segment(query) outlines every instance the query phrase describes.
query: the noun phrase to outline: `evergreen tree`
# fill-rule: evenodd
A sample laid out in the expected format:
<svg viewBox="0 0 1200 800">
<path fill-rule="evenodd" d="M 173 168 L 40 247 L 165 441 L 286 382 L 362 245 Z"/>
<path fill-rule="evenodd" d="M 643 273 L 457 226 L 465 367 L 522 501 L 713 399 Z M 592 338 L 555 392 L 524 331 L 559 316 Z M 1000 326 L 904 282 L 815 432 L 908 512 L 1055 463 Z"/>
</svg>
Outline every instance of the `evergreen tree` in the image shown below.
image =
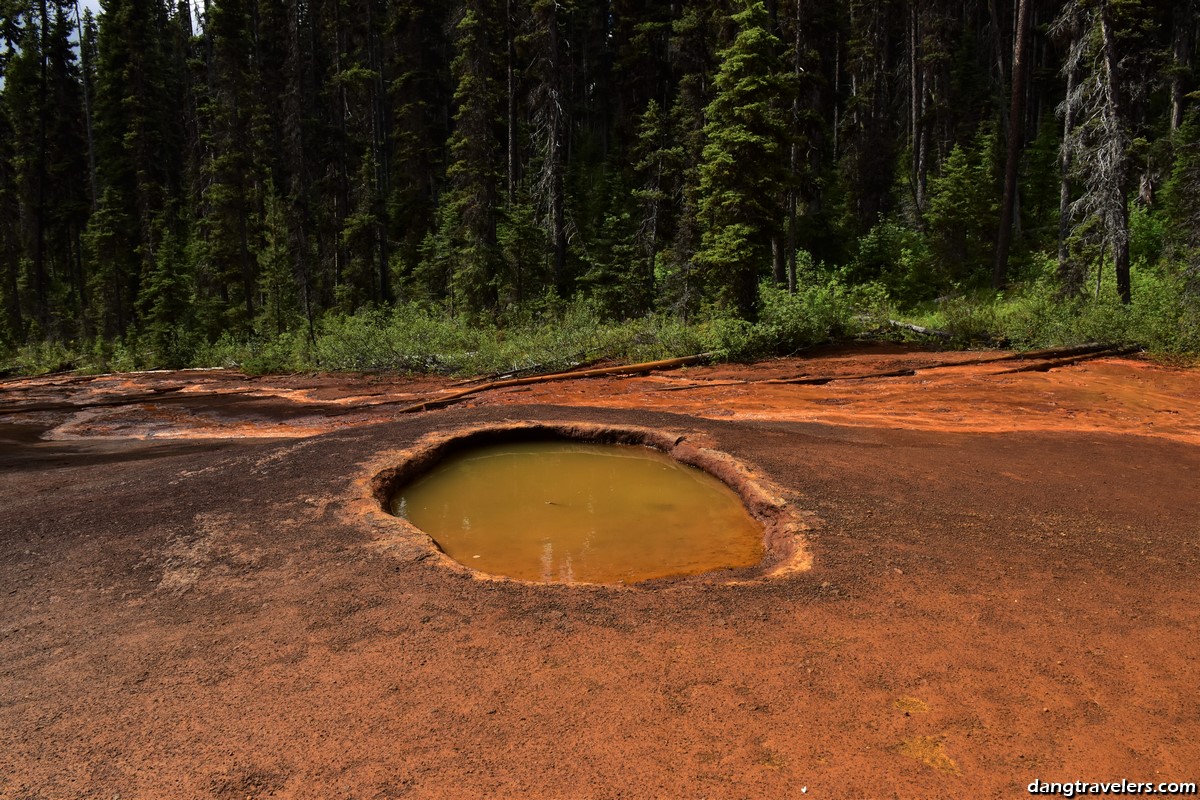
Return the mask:
<svg viewBox="0 0 1200 800">
<path fill-rule="evenodd" d="M 159 245 L 152 271 L 145 278 L 145 286 L 139 297 L 141 341 L 150 347 L 149 361 L 153 367 L 176 368 L 187 366 L 191 353 L 191 342 L 197 305 L 193 301 L 193 282 L 190 270 L 192 262 L 186 250 L 187 237 L 181 221 L 169 219 L 169 215 L 164 214 L 157 240 Z"/>
<path fill-rule="evenodd" d="M 202 186 L 198 211 L 198 233 L 201 243 L 198 288 L 201 294 L 220 297 L 221 315 L 205 321 L 210 336 L 229 329 L 245 332 L 251 328 L 256 316 L 257 266 L 265 177 L 264 109 L 259 104 L 253 87 L 256 74 L 254 0 L 217 0 L 209 5 L 205 28 L 206 50 L 208 54 L 206 95 L 200 111 L 206 131 L 203 141 L 206 156 L 201 163 Z"/>
<path fill-rule="evenodd" d="M 278 335 L 295 328 L 301 319 L 292 267 L 293 258 L 289 226 L 286 219 L 286 203 L 279 195 L 272 181 L 266 187 L 264 224 L 262 233 L 263 241 L 257 255 L 260 278 L 259 329 L 272 332 Z"/>
<path fill-rule="evenodd" d="M 1175 135 L 1175 161 L 1172 172 L 1163 193 L 1165 215 L 1170 224 L 1167 244 L 1170 255 L 1187 273 L 1194 290 L 1200 294 L 1200 108 L 1194 108 L 1184 118 Z"/>
<path fill-rule="evenodd" d="M 24 302 L 17 296 L 15 311 L 23 305 L 30 319 L 38 325 L 38 336 L 67 340 L 79 334 L 86 294 L 80 257 L 80 237 L 89 210 L 80 75 L 69 37 L 73 33 L 66 10 L 51 0 L 35 3 L 24 17 L 19 49 L 8 62 L 4 88 L 4 101 L 12 113 L 12 163 L 16 210 L 20 222 L 18 278 L 12 292 L 25 295 Z"/>
<path fill-rule="evenodd" d="M 500 267 L 497 245 L 497 208 L 500 196 L 500 140 L 497 127 L 499 117 L 498 40 L 494 22 L 500 17 L 491 0 L 470 0 L 463 5 L 456 27 L 456 56 L 451 66 L 456 79 L 454 129 L 449 141 L 450 163 L 447 172 L 448 188 L 441 201 L 442 211 L 439 227 L 438 250 L 433 258 L 450 271 L 444 290 L 449 294 L 452 307 L 471 312 L 497 309 Z"/>
<path fill-rule="evenodd" d="M 670 137 L 669 119 L 663 113 L 656 101 L 650 100 L 640 121 L 637 141 L 633 151 L 635 158 L 634 174 L 639 186 L 633 193 L 633 198 L 639 202 L 641 212 L 635 240 L 637 245 L 635 257 L 627 269 L 638 275 L 649 294 L 645 301 L 652 306 L 659 289 L 658 269 L 660 252 L 672 236 L 673 212 L 672 201 L 677 195 L 684 152 L 682 147 Z"/>
<path fill-rule="evenodd" d="M 140 0 L 105 0 L 97 43 L 97 81 L 93 114 L 99 200 L 85 238 L 93 268 L 92 283 L 100 282 L 97 310 L 104 336 L 122 336 L 136 320 L 143 277 L 154 271 L 163 211 L 179 185 L 181 158 L 175 133 L 177 98 L 171 96 L 173 65 L 168 52 L 172 40 L 163 34 L 172 30 L 167 8 L 159 2 Z"/>
<path fill-rule="evenodd" d="M 962 282 L 985 275 L 992 264 L 993 238 L 999 219 L 1001 188 L 997 175 L 999 156 L 999 141 L 993 126 L 985 124 L 972 142 L 965 146 L 955 146 L 941 166 L 940 174 L 930 179 L 928 205 L 925 217 L 930 242 L 943 283 L 927 287 L 932 292 L 945 291 Z"/>
<path fill-rule="evenodd" d="M 441 179 L 446 168 L 444 146 L 449 133 L 446 124 L 450 99 L 448 75 L 443 76 L 439 56 L 449 46 L 443 32 L 448 11 L 444 4 L 406 0 L 389 4 L 386 29 L 391 42 L 391 74 L 387 88 L 392 109 L 390 166 L 391 190 L 387 199 L 390 236 L 396 243 L 395 264 L 401 276 L 409 276 L 419 260 L 418 247 L 435 223 L 436 204 Z"/>
<path fill-rule="evenodd" d="M 784 109 L 791 107 L 792 82 L 779 57 L 780 41 L 770 30 L 770 21 L 762 2 L 754 2 L 733 17 L 738 32 L 732 44 L 720 53 L 721 64 L 713 80 L 715 96 L 706 108 L 705 143 L 700 171 L 699 217 L 703 228 L 702 246 L 696 260 L 705 269 L 712 294 L 719 304 L 753 319 L 757 306 L 757 282 L 769 263 L 771 238 L 781 234 L 783 215 L 783 196 L 788 182 L 789 122 Z"/>
<path fill-rule="evenodd" d="M 25 341 L 25 320 L 20 294 L 21 247 L 19 225 L 20 206 L 16 190 L 15 159 L 14 147 L 16 143 L 12 123 L 13 113 L 6 93 L 0 96 L 0 299 L 3 305 L 3 315 L 0 319 L 0 345 L 10 345 Z"/>
<path fill-rule="evenodd" d="M 713 51 L 717 38 L 715 21 L 720 17 L 709 3 L 695 3 L 682 8 L 679 16 L 673 22 L 669 48 L 673 56 L 671 66 L 677 77 L 667 123 L 673 147 L 678 147 L 678 157 L 667 161 L 666 184 L 673 190 L 668 198 L 669 214 L 674 220 L 673 232 L 656 265 L 656 283 L 661 307 L 685 319 L 698 309 L 702 296 L 702 282 L 695 256 L 701 247 L 700 196 L 700 167 L 704 145 L 705 108 L 710 100 L 710 76 L 716 57 Z"/>
</svg>

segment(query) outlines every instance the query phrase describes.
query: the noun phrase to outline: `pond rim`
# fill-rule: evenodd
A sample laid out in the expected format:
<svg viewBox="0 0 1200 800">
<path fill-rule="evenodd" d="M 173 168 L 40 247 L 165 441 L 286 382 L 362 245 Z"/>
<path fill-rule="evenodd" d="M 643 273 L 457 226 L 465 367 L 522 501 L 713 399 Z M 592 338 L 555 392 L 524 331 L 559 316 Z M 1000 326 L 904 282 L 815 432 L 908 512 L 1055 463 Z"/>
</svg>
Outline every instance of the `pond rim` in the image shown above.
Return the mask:
<svg viewBox="0 0 1200 800">
<path fill-rule="evenodd" d="M 441 567 L 483 581 L 508 582 L 532 586 L 603 587 L 618 589 L 657 589 L 691 585 L 719 585 L 755 583 L 809 570 L 812 564 L 805 534 L 808 528 L 799 509 L 784 499 L 784 491 L 756 469 L 723 452 L 694 444 L 689 438 L 699 435 L 692 431 L 654 429 L 637 426 L 548 421 L 544 422 L 509 422 L 474 425 L 430 433 L 406 448 L 381 452 L 370 463 L 366 477 L 358 482 L 365 490 L 365 510 L 378 534 L 375 544 L 380 548 L 419 559 L 434 558 Z M 450 455 L 486 445 L 520 441 L 574 441 L 604 444 L 648 446 L 716 478 L 735 492 L 752 517 L 763 526 L 763 559 L 754 567 L 659 579 L 636 583 L 538 582 L 480 572 L 445 555 L 429 535 L 405 519 L 391 513 L 390 500 L 399 489 L 427 472 Z"/>
</svg>

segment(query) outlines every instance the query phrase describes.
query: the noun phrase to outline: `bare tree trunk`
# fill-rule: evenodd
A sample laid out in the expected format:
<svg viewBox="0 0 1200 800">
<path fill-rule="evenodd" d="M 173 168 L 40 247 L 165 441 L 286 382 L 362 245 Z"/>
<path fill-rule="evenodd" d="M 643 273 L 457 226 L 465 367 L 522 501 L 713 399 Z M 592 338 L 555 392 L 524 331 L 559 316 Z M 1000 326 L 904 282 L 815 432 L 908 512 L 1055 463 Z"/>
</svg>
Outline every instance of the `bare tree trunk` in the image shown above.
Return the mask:
<svg viewBox="0 0 1200 800">
<path fill-rule="evenodd" d="M 44 338 L 49 332 L 47 328 L 50 319 L 49 298 L 49 273 L 46 261 L 45 233 L 46 205 L 46 185 L 48 181 L 48 117 L 49 111 L 48 66 L 49 24 L 46 0 L 40 0 L 40 77 L 38 99 L 38 132 L 36 177 L 32 226 L 32 238 L 33 250 L 32 265 L 35 296 L 35 317 L 42 329 L 41 334 Z"/>
<path fill-rule="evenodd" d="M 919 72 L 919 95 L 920 99 L 918 115 L 919 144 L 916 155 L 916 190 L 917 206 L 919 214 L 917 223 L 919 228 L 924 229 L 924 219 L 923 214 L 927 205 L 927 192 L 928 160 L 930 133 L 928 115 L 928 76 L 925 71 L 926 67 L 923 62 Z"/>
<path fill-rule="evenodd" d="M 792 115 L 793 135 L 789 150 L 789 171 L 790 183 L 787 195 L 787 213 L 788 217 L 787 240 L 787 284 L 789 292 L 793 293 L 797 290 L 796 271 L 796 254 L 798 239 L 798 213 L 799 131 L 800 110 L 799 105 L 799 94 L 798 89 L 792 101 Z M 801 62 L 802 54 L 802 0 L 796 0 L 795 7 L 793 53 L 793 74 L 798 85 L 802 72 Z"/>
<path fill-rule="evenodd" d="M 915 223 L 919 229 L 924 229 L 924 213 L 926 206 L 927 171 L 929 144 L 929 134 L 927 118 L 928 78 L 921 45 L 921 16 L 918 9 L 919 3 L 914 1 L 910 9 L 908 43 L 910 67 L 910 138 L 912 164 L 910 172 L 911 189 L 915 208 Z"/>
<path fill-rule="evenodd" d="M 287 50 L 285 55 L 286 89 L 283 98 L 284 119 L 283 130 L 284 155 L 289 177 L 287 196 L 289 200 L 288 228 L 290 249 L 295 266 L 294 276 L 300 304 L 304 311 L 309 342 L 315 346 L 315 319 L 316 313 L 309 243 L 308 179 L 303 124 L 308 101 L 307 90 L 309 83 L 305 65 L 301 11 L 296 3 L 287 3 Z"/>
<path fill-rule="evenodd" d="M 840 32 L 835 34 L 834 63 L 833 82 L 834 80 L 833 95 L 832 155 L 835 162 L 840 154 L 839 146 L 840 142 L 840 127 L 841 121 L 840 117 L 841 75 L 841 39 Z"/>
<path fill-rule="evenodd" d="M 1185 91 L 1185 77 L 1190 70 L 1191 52 L 1190 42 L 1192 30 L 1195 25 L 1196 5 L 1194 0 L 1176 0 L 1174 9 L 1173 30 L 1173 57 L 1174 67 L 1170 88 L 1170 129 L 1173 134 L 1182 123 Z"/>
<path fill-rule="evenodd" d="M 547 71 L 548 113 L 547 126 L 548 146 L 545 166 L 551 229 L 551 244 L 553 264 L 553 279 L 560 296 L 566 296 L 566 266 L 567 244 L 566 238 L 564 173 L 565 167 L 564 144 L 565 126 L 562 84 L 562 60 L 557 5 L 551 5 L 547 20 L 548 54 Z"/>
<path fill-rule="evenodd" d="M 1017 174 L 1021 151 L 1023 107 L 1025 95 L 1026 58 L 1025 54 L 1029 23 L 1029 0 L 1019 0 L 1018 14 L 1013 61 L 1005 178 L 993 273 L 993 288 L 1000 289 L 1006 285 L 1008 260 L 1013 228 L 1014 211 L 1017 188 Z"/>
<path fill-rule="evenodd" d="M 390 160 L 388 156 L 388 132 L 386 98 L 387 77 L 385 73 L 386 64 L 383 56 L 378 24 L 375 19 L 374 0 L 365 0 L 367 11 L 368 41 L 368 61 L 374 77 L 372 88 L 372 122 L 373 192 L 372 203 L 375 221 L 373 225 L 378 259 L 377 272 L 379 299 L 385 303 L 392 301 L 388 232 L 388 206 L 387 199 L 390 192 Z"/>
<path fill-rule="evenodd" d="M 993 65 L 994 73 L 993 77 L 996 86 L 1003 87 L 1006 81 L 1007 69 L 1004 59 L 1003 35 L 1003 29 L 997 9 L 995 0 L 988 0 L 988 8 L 990 20 L 990 35 L 993 52 Z M 1002 127 L 1007 127 L 1007 119 L 1002 119 Z M 1002 116 L 1006 111 L 1001 104 Z"/>
<path fill-rule="evenodd" d="M 506 0 L 506 16 L 507 60 L 506 66 L 507 80 L 507 107 L 506 111 L 507 131 L 506 153 L 507 157 L 507 179 L 506 192 L 507 202 L 510 207 L 514 204 L 517 179 L 517 166 L 518 162 L 517 143 L 516 31 L 515 0 Z"/>
<path fill-rule="evenodd" d="M 1071 180 L 1072 160 L 1072 142 L 1074 123 L 1075 102 L 1074 98 L 1077 75 L 1077 70 L 1073 66 L 1067 70 L 1066 97 L 1063 108 L 1063 133 L 1059 157 L 1060 175 L 1060 195 L 1057 255 L 1058 259 L 1058 273 L 1063 292 L 1067 297 L 1079 294 L 1082 289 L 1082 277 L 1078 275 L 1078 270 L 1072 269 L 1070 262 L 1068 241 L 1071 227 L 1071 207 L 1072 184 Z M 1071 48 L 1077 47 L 1079 32 L 1077 25 L 1071 25 Z"/>
<path fill-rule="evenodd" d="M 75 7 L 78 39 L 80 50 L 82 77 L 81 81 L 82 85 L 86 139 L 88 153 L 89 175 L 89 185 L 91 197 L 91 208 L 93 213 L 97 210 L 98 202 L 98 197 L 96 173 L 97 168 L 94 147 L 94 138 L 89 79 L 91 65 L 89 62 L 81 16 L 79 2 L 75 0 Z"/>
<path fill-rule="evenodd" d="M 909 116 L 911 164 L 910 180 L 916 214 L 919 218 L 921 210 L 921 202 L 917 188 L 918 178 L 918 155 L 920 134 L 919 115 L 918 59 L 918 19 L 917 2 L 912 2 L 909 9 L 908 30 L 910 112 Z"/>
<path fill-rule="evenodd" d="M 1118 294 L 1123 304 L 1129 304 L 1131 300 L 1129 240 L 1129 216 L 1128 203 L 1125 194 L 1125 175 L 1126 171 L 1124 146 L 1120 146 L 1115 156 L 1117 162 L 1113 166 L 1113 184 L 1110 188 L 1112 196 L 1110 200 L 1112 207 L 1108 215 L 1112 228 L 1109 232 L 1113 254 Z M 1123 128 L 1123 121 L 1116 49 L 1111 23 L 1108 18 L 1109 6 L 1105 5 L 1100 12 L 1100 22 L 1107 78 L 1107 112 L 1110 117 L 1107 134 L 1111 136 L 1120 136 Z"/>
<path fill-rule="evenodd" d="M 786 267 L 786 256 L 783 242 L 778 234 L 772 234 L 771 239 L 772 262 L 773 268 L 773 280 L 776 286 L 782 286 L 786 285 L 787 276 Z"/>
</svg>

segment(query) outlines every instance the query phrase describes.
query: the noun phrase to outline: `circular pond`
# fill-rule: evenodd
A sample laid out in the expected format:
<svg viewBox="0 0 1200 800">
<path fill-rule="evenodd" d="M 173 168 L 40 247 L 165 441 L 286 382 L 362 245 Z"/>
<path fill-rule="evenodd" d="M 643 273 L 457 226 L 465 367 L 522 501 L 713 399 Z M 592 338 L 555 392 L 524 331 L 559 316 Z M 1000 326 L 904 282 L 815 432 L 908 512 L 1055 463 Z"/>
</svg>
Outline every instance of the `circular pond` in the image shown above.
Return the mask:
<svg viewBox="0 0 1200 800">
<path fill-rule="evenodd" d="M 545 582 L 631 583 L 666 577 L 695 575 L 719 569 L 754 567 L 764 558 L 764 531 L 732 489 L 711 475 L 650 447 L 555 440 L 494 443 L 447 455 L 424 474 L 399 488 L 390 501 L 391 510 L 425 532 L 452 559 L 484 573 Z"/>
</svg>

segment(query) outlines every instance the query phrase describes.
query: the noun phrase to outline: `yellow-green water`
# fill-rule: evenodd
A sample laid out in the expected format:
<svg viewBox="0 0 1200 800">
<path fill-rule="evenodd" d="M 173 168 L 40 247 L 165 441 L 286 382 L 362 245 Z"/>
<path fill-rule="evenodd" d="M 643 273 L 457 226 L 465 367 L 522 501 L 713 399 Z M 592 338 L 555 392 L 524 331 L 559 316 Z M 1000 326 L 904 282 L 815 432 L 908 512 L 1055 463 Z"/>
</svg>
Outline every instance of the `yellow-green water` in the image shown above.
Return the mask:
<svg viewBox="0 0 1200 800">
<path fill-rule="evenodd" d="M 451 456 L 394 495 L 391 509 L 431 536 L 449 557 L 482 572 L 533 581 L 627 583 L 671 576 L 691 575 L 728 567 L 748 567 L 757 564 L 763 556 L 763 531 L 731 489 L 712 476 L 647 447 L 555 441 L 537 441 L 484 446 Z"/>
</svg>

